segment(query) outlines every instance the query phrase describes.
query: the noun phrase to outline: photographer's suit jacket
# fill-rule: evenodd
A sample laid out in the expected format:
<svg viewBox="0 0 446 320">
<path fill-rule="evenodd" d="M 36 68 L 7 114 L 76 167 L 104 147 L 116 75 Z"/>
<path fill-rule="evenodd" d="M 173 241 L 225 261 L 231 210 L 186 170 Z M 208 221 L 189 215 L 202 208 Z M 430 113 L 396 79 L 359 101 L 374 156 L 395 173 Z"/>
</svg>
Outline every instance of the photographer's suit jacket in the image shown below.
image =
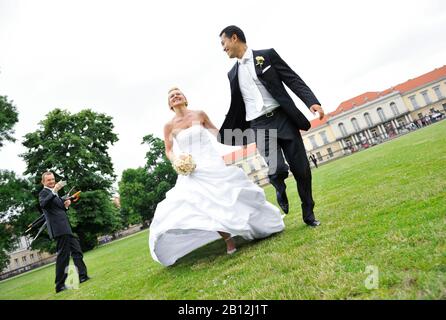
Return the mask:
<svg viewBox="0 0 446 320">
<path fill-rule="evenodd" d="M 48 232 L 51 239 L 55 238 L 62 235 L 72 235 L 72 231 L 66 212 L 68 209 L 65 208 L 63 199 L 57 195 L 56 195 L 50 190 L 44 187 L 39 194 L 39 202 L 45 216 L 47 224 Z"/>
<path fill-rule="evenodd" d="M 309 108 L 314 104 L 320 104 L 311 90 L 305 83 L 281 58 L 274 49 L 268 49 L 264 50 L 253 50 L 255 69 L 258 78 L 275 100 L 279 103 L 281 108 L 289 117 L 298 129 L 307 131 L 311 126 L 310 123 L 300 110 L 296 106 L 292 99 L 286 90 L 283 83 L 285 83 L 305 104 Z M 232 139 L 225 139 L 224 130 L 229 129 L 233 130 L 240 129 L 243 131 L 250 128 L 250 124 L 246 120 L 246 111 L 244 101 L 240 90 L 238 76 L 238 61 L 228 73 L 231 91 L 231 102 L 230 107 L 220 131 L 220 142 L 230 145 L 234 145 L 241 144 Z M 264 59 L 262 66 L 256 64 L 256 57 L 263 57 Z"/>
</svg>

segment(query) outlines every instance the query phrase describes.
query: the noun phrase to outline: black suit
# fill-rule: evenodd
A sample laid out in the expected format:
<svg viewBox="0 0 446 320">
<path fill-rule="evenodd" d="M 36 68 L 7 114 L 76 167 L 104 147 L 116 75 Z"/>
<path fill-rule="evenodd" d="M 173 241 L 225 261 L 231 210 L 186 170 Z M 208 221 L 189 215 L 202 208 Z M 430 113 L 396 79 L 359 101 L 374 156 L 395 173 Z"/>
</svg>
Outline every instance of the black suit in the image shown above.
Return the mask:
<svg viewBox="0 0 446 320">
<path fill-rule="evenodd" d="M 63 199 L 47 188 L 43 188 L 39 194 L 39 202 L 45 216 L 49 235 L 51 239 L 56 239 L 57 243 L 56 277 L 56 289 L 61 288 L 64 284 L 67 277 L 67 268 L 69 265 L 70 254 L 73 258 L 74 263 L 78 270 L 79 276 L 81 279 L 87 277 L 87 269 L 83 260 L 83 254 L 78 239 L 74 237 L 66 212 Z"/>
<path fill-rule="evenodd" d="M 314 203 L 312 196 L 311 177 L 311 171 L 302 139 L 299 130 L 307 130 L 311 127 L 310 123 L 297 107 L 286 90 L 284 84 L 288 86 L 305 104 L 309 108 L 315 104 L 321 105 L 311 90 L 305 83 L 281 58 L 273 48 L 265 50 L 253 50 L 254 65 L 257 77 L 271 95 L 280 105 L 275 111 L 272 117 L 260 117 L 249 122 L 246 121 L 246 110 L 239 84 L 237 62 L 228 74 L 231 90 L 231 102 L 230 107 L 220 131 L 220 141 L 225 144 L 234 145 L 248 144 L 255 141 L 259 151 L 267 163 L 269 168 L 268 174 L 270 181 L 279 193 L 284 193 L 286 187 L 283 181 L 288 175 L 289 168 L 296 179 L 298 192 L 302 203 L 303 218 L 306 223 L 310 223 L 315 220 L 313 211 Z M 255 135 L 248 134 L 245 139 L 232 138 L 233 132 L 236 128 L 244 131 L 254 133 Z M 255 61 L 260 55 L 264 60 L 262 66 L 256 65 Z M 272 138 L 277 142 L 276 147 L 271 148 L 268 143 Z M 259 129 L 266 130 L 265 136 L 258 136 Z M 284 155 L 289 165 L 285 164 Z"/>
</svg>

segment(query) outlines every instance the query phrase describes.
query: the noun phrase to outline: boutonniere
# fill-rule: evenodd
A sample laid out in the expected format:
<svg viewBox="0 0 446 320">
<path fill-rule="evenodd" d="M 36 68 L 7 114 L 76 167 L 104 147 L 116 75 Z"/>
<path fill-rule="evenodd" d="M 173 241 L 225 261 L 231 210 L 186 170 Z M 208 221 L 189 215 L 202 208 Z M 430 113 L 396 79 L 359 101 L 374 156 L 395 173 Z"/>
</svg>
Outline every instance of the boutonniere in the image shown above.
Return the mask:
<svg viewBox="0 0 446 320">
<path fill-rule="evenodd" d="M 265 60 L 263 56 L 258 56 L 256 57 L 255 57 L 257 64 L 256 62 L 256 66 L 260 66 L 261 69 Z"/>
</svg>

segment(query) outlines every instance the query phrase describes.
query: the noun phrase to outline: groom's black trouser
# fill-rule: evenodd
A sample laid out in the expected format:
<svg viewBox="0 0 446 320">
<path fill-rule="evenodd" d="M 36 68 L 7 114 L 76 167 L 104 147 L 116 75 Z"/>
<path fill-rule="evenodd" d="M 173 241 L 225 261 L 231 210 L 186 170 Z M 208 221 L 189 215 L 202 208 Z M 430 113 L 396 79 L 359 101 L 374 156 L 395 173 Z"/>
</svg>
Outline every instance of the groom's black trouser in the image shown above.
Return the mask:
<svg viewBox="0 0 446 320">
<path fill-rule="evenodd" d="M 68 268 L 70 259 L 70 255 L 72 256 L 80 278 L 83 278 L 87 276 L 87 268 L 83 260 L 83 256 L 81 248 L 78 239 L 71 235 L 67 234 L 56 237 L 57 243 L 56 275 L 56 288 L 59 288 L 63 286 L 68 275 Z"/>
<path fill-rule="evenodd" d="M 286 187 L 284 181 L 288 175 L 290 169 L 296 181 L 298 193 L 301 200 L 301 204 L 303 219 L 305 223 L 312 223 L 315 219 L 313 209 L 315 204 L 312 195 L 312 179 L 310 166 L 306 154 L 306 152 L 300 132 L 285 113 L 280 107 L 274 110 L 274 115 L 270 117 L 263 116 L 253 120 L 250 123 L 251 128 L 255 131 L 255 136 L 257 148 L 268 165 L 268 175 L 270 182 L 278 192 L 283 192 Z"/>
</svg>

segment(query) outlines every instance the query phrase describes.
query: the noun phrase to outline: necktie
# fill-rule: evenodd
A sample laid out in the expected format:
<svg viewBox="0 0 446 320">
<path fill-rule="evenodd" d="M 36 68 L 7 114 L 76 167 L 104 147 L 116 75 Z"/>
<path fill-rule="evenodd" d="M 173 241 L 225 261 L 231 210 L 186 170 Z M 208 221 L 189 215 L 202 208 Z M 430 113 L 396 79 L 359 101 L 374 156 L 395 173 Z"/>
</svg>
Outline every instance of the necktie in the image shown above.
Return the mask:
<svg viewBox="0 0 446 320">
<path fill-rule="evenodd" d="M 240 67 L 242 72 L 239 72 L 239 76 L 242 76 L 245 83 L 249 86 L 249 90 L 252 95 L 253 99 L 255 99 L 255 103 L 256 109 L 257 111 L 261 111 L 264 105 L 262 96 L 257 85 L 256 84 L 252 75 L 249 69 L 248 63 L 250 63 L 247 59 L 243 59 L 240 64 L 239 67 Z"/>
</svg>

